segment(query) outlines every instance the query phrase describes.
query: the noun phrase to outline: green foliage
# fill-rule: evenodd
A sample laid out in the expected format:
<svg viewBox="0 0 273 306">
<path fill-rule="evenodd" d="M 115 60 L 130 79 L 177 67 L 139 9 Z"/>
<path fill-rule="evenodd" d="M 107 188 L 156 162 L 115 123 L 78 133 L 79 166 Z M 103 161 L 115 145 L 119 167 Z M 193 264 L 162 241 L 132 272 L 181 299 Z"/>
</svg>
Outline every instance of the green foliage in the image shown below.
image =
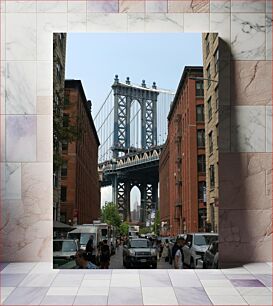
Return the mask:
<svg viewBox="0 0 273 306">
<path fill-rule="evenodd" d="M 118 227 L 121 225 L 121 218 L 118 211 L 116 204 L 112 202 L 106 202 L 104 207 L 102 207 L 101 211 L 101 215 L 102 221 L 108 224 Z"/>
<path fill-rule="evenodd" d="M 141 235 L 145 235 L 149 233 L 151 233 L 151 228 L 149 227 L 143 227 L 145 228 L 140 228 L 139 233 Z"/>
<path fill-rule="evenodd" d="M 156 212 L 154 223 L 153 226 L 153 232 L 157 235 L 159 235 L 160 231 L 160 213 L 158 209 Z"/>
<path fill-rule="evenodd" d="M 122 236 L 128 235 L 129 228 L 129 224 L 127 222 L 123 222 L 119 227 L 119 234 Z"/>
</svg>

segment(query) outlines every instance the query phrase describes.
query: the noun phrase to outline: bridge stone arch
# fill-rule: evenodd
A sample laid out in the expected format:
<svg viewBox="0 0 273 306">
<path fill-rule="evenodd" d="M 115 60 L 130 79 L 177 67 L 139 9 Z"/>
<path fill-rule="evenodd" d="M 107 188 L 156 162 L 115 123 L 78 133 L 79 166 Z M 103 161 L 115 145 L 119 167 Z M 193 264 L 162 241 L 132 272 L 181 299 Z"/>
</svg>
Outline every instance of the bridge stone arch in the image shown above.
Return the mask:
<svg viewBox="0 0 273 306">
<path fill-rule="evenodd" d="M 130 113 L 131 103 L 135 100 L 139 101 L 141 109 L 141 146 L 143 150 L 157 145 L 157 98 L 159 93 L 156 89 L 156 85 L 154 81 L 152 88 L 147 88 L 144 79 L 142 82 L 141 86 L 131 85 L 129 78 L 128 77 L 125 83 L 120 82 L 116 74 L 112 87 L 114 95 L 114 131 L 112 151 L 115 158 L 119 156 L 119 152 L 126 152 L 130 147 Z"/>
</svg>

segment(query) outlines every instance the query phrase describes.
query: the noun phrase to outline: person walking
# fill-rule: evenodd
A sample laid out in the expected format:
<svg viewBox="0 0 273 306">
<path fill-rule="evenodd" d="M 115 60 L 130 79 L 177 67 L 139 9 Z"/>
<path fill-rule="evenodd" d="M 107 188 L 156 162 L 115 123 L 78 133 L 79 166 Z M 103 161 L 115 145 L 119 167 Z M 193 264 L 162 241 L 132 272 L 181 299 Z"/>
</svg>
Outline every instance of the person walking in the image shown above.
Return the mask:
<svg viewBox="0 0 273 306">
<path fill-rule="evenodd" d="M 165 262 L 168 262 L 169 260 L 169 256 L 168 258 L 169 254 L 169 244 L 168 239 L 166 239 L 163 245 L 162 260 L 163 258 Z"/>
<path fill-rule="evenodd" d="M 93 255 L 94 248 L 93 243 L 94 239 L 93 235 L 90 235 L 89 239 L 86 245 L 86 251 L 88 255 L 89 261 L 90 261 L 95 264 L 95 259 Z"/>
<path fill-rule="evenodd" d="M 110 261 L 110 257 L 111 255 L 109 246 L 107 244 L 107 240 L 103 240 L 103 244 L 101 246 L 100 251 L 101 249 L 100 256 L 100 265 L 101 269 L 109 269 Z"/>
<path fill-rule="evenodd" d="M 179 236 L 177 240 L 177 244 L 176 248 L 173 253 L 175 254 L 174 257 L 174 269 L 183 269 L 184 258 L 183 247 L 185 245 L 184 242 L 184 238 L 180 237 Z"/>
</svg>

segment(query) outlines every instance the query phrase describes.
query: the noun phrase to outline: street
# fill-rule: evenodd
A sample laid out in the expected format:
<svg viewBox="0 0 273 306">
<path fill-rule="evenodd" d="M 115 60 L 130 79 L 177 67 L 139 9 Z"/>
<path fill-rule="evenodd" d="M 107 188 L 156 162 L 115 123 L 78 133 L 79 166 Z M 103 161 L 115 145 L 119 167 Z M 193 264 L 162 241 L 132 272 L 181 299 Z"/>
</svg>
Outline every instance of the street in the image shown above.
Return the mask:
<svg viewBox="0 0 273 306">
<path fill-rule="evenodd" d="M 123 265 L 123 257 L 122 259 L 123 247 L 121 246 L 116 249 L 116 254 L 112 256 L 111 255 L 110 265 L 109 269 L 125 269 L 125 267 Z M 157 269 L 173 269 L 173 266 L 171 265 L 163 259 L 161 258 L 162 259 L 158 260 Z M 141 267 L 144 268 L 148 268 L 146 267 Z"/>
</svg>

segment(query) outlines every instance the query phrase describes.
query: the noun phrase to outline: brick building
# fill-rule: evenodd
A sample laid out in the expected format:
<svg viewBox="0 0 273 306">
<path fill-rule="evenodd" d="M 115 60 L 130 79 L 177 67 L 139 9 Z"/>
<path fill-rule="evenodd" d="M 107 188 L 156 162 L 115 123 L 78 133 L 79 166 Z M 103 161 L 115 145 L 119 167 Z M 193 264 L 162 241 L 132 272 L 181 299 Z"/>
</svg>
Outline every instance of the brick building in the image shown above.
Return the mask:
<svg viewBox="0 0 273 306">
<path fill-rule="evenodd" d="M 206 208 L 204 201 L 205 197 L 204 195 L 206 178 L 205 161 L 205 137 L 204 114 L 203 81 L 203 67 L 194 67 L 186 66 L 184 70 L 173 102 L 168 117 L 168 137 L 164 151 L 160 158 L 160 199 L 161 221 L 165 222 L 169 213 L 169 229 L 171 236 L 184 232 L 194 232 L 201 231 L 205 228 Z"/>
<path fill-rule="evenodd" d="M 64 161 L 62 166 L 61 173 L 61 221 L 70 224 L 76 224 L 90 223 L 99 217 L 100 209 L 100 190 L 97 164 L 98 166 L 98 151 L 99 141 L 91 114 L 91 101 L 87 101 L 82 85 L 80 80 L 65 80 L 65 105 L 63 113 L 63 125 L 66 126 L 70 124 L 77 126 L 77 140 L 70 143 L 63 142 L 62 147 L 62 156 Z"/>
</svg>

